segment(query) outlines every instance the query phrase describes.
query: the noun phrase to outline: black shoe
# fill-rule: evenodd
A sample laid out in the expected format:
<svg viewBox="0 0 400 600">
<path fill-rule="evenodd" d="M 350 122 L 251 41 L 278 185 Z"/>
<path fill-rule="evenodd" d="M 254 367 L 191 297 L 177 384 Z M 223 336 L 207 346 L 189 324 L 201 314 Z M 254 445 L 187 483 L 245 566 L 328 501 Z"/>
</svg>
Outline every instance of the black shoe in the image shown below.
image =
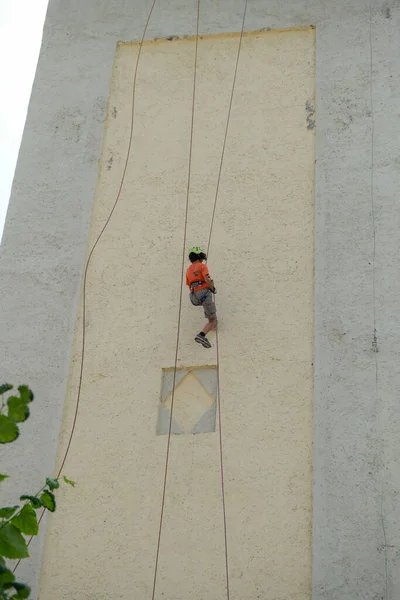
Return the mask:
<svg viewBox="0 0 400 600">
<path fill-rule="evenodd" d="M 200 344 L 204 346 L 203 347 L 207 348 L 211 348 L 211 345 L 209 341 L 206 337 L 205 335 L 197 334 L 195 338 L 195 341 Z"/>
</svg>

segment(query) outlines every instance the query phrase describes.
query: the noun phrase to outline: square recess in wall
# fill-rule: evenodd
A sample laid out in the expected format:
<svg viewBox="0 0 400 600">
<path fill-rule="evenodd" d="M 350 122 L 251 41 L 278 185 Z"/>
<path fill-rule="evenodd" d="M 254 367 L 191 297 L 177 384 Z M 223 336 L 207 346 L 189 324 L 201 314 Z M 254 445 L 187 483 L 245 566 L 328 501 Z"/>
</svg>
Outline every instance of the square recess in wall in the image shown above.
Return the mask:
<svg viewBox="0 0 400 600">
<path fill-rule="evenodd" d="M 190 368 L 180 368 L 176 370 L 173 415 L 171 431 L 172 434 L 193 434 L 214 432 L 216 427 L 217 374 L 216 367 L 192 367 Z M 165 435 L 169 433 L 170 414 L 174 373 L 174 369 L 163 369 L 160 401 L 158 414 L 157 435 Z"/>
</svg>

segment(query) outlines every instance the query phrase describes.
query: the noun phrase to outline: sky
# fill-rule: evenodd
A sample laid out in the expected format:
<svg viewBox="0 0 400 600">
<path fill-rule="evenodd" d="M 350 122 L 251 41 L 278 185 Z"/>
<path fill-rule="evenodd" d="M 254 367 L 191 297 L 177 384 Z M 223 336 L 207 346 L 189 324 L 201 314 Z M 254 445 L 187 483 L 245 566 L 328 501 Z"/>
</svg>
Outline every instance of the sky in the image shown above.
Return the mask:
<svg viewBox="0 0 400 600">
<path fill-rule="evenodd" d="M 0 71 L 2 80 L 0 96 L 0 239 L 2 234 L 22 134 L 41 43 L 43 26 L 48 0 L 0 0 Z"/>
</svg>

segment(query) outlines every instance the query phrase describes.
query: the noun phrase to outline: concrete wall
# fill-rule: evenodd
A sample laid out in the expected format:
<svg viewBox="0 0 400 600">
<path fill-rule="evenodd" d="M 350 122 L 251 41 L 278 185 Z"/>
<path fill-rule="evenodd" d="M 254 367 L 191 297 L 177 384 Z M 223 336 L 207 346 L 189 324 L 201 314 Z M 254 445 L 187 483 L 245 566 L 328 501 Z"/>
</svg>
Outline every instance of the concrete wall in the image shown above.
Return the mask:
<svg viewBox="0 0 400 600">
<path fill-rule="evenodd" d="M 231 585 L 237 597 L 309 598 L 311 586 L 311 510 L 314 133 L 307 128 L 305 104 L 314 105 L 315 29 L 257 33 L 244 38 L 223 176 L 213 232 L 209 264 L 219 288 L 221 400 L 223 404 L 228 532 L 230 545 Z M 111 222 L 98 245 L 89 271 L 87 297 L 86 357 L 79 418 L 65 470 L 78 484 L 60 494 L 59 513 L 51 522 L 47 538 L 39 596 L 41 600 L 81 595 L 147 598 L 151 594 L 167 438 L 156 435 L 162 368 L 173 367 L 179 298 L 180 262 L 184 221 L 195 41 L 191 39 L 151 43 L 143 48 L 137 85 L 136 122 L 126 184 Z M 218 436 L 216 432 L 174 436 L 172 442 L 157 597 L 187 598 L 224 597 L 225 580 Z M 193 164 L 187 244 L 207 244 L 239 36 L 213 36 L 200 39 Z M 119 45 L 114 71 L 90 237 L 91 246 L 106 220 L 119 185 L 128 142 L 131 84 L 138 45 Z M 205 321 L 201 310 L 192 308 L 185 291 L 178 366 L 216 364 L 215 348 L 208 352 L 192 340 Z M 198 394 L 198 380 L 191 377 L 179 383 L 174 414 L 178 424 L 195 422 L 215 401 Z M 74 357 L 66 401 L 59 456 L 63 456 L 70 433 L 75 404 L 81 349 L 81 319 L 77 323 Z M 124 576 L 101 577 L 107 570 Z"/>
<path fill-rule="evenodd" d="M 315 264 L 315 419 L 313 596 L 316 600 L 398 598 L 400 593 L 398 546 L 400 531 L 397 516 L 400 484 L 396 467 L 399 451 L 397 390 L 399 386 L 398 260 L 399 235 L 397 202 L 399 139 L 399 26 L 400 10 L 397 0 L 377 0 L 370 9 L 369 0 L 290 0 L 283 2 L 254 0 L 250 3 L 246 29 L 293 27 L 312 24 L 317 26 L 316 80 L 317 132 Z M 34 409 L 18 443 L 2 451 L 2 465 L 14 472 L 13 483 L 3 487 L 5 500 L 10 501 L 30 483 L 33 491 L 54 467 L 72 348 L 72 339 L 91 214 L 113 60 L 117 40 L 137 40 L 141 35 L 150 4 L 140 0 L 133 8 L 121 0 L 105 2 L 51 1 L 44 31 L 44 39 L 17 168 L 1 251 L 2 296 L 0 330 L 3 378 L 17 383 L 26 379 L 38 394 Z M 176 0 L 157 4 L 147 37 L 194 34 L 195 6 Z M 242 0 L 202 1 L 201 32 L 218 33 L 239 30 L 243 6 Z M 32 546 L 33 557 L 18 572 L 36 585 L 41 559 L 41 540 Z M 373 351 L 374 326 L 377 332 L 378 354 Z M 372 146 L 374 168 L 371 182 Z"/>
</svg>

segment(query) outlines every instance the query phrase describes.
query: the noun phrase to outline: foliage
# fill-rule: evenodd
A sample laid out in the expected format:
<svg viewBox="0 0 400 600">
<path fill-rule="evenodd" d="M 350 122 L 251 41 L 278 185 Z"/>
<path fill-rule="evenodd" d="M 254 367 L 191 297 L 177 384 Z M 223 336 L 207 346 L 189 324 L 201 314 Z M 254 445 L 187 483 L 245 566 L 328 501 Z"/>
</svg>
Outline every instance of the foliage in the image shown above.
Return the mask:
<svg viewBox="0 0 400 600">
<path fill-rule="evenodd" d="M 36 511 L 47 510 L 53 513 L 56 509 L 56 503 L 54 491 L 59 488 L 59 479 L 47 478 L 45 484 L 36 495 L 21 495 L 19 500 L 23 503 L 0 508 L 0 600 L 17 600 L 29 598 L 30 590 L 27 585 L 17 582 L 13 573 L 6 565 L 5 559 L 21 559 L 29 557 L 28 546 L 25 536 L 36 536 L 40 530 Z M 14 386 L 4 383 L 0 388 L 0 398 L 2 399 L 0 411 L 0 443 L 9 443 L 15 441 L 19 435 L 18 423 L 24 422 L 30 415 L 29 404 L 35 399 L 32 392 L 26 385 L 18 386 L 18 395 L 9 395 Z M 64 477 L 64 481 L 74 487 L 74 482 Z M 0 474 L 0 482 L 5 480 L 9 475 Z"/>
<path fill-rule="evenodd" d="M 10 395 L 6 401 L 3 399 L 0 411 L 0 443 L 9 443 L 17 439 L 19 435 L 19 428 L 17 423 L 23 422 L 28 418 L 30 413 L 29 408 L 29 404 L 34 398 L 33 394 L 29 388 L 25 385 L 21 385 L 18 389 L 19 395 Z M 4 384 L 0 386 L 0 395 L 4 398 L 6 393 L 13 389 L 13 386 L 9 384 Z"/>
</svg>

